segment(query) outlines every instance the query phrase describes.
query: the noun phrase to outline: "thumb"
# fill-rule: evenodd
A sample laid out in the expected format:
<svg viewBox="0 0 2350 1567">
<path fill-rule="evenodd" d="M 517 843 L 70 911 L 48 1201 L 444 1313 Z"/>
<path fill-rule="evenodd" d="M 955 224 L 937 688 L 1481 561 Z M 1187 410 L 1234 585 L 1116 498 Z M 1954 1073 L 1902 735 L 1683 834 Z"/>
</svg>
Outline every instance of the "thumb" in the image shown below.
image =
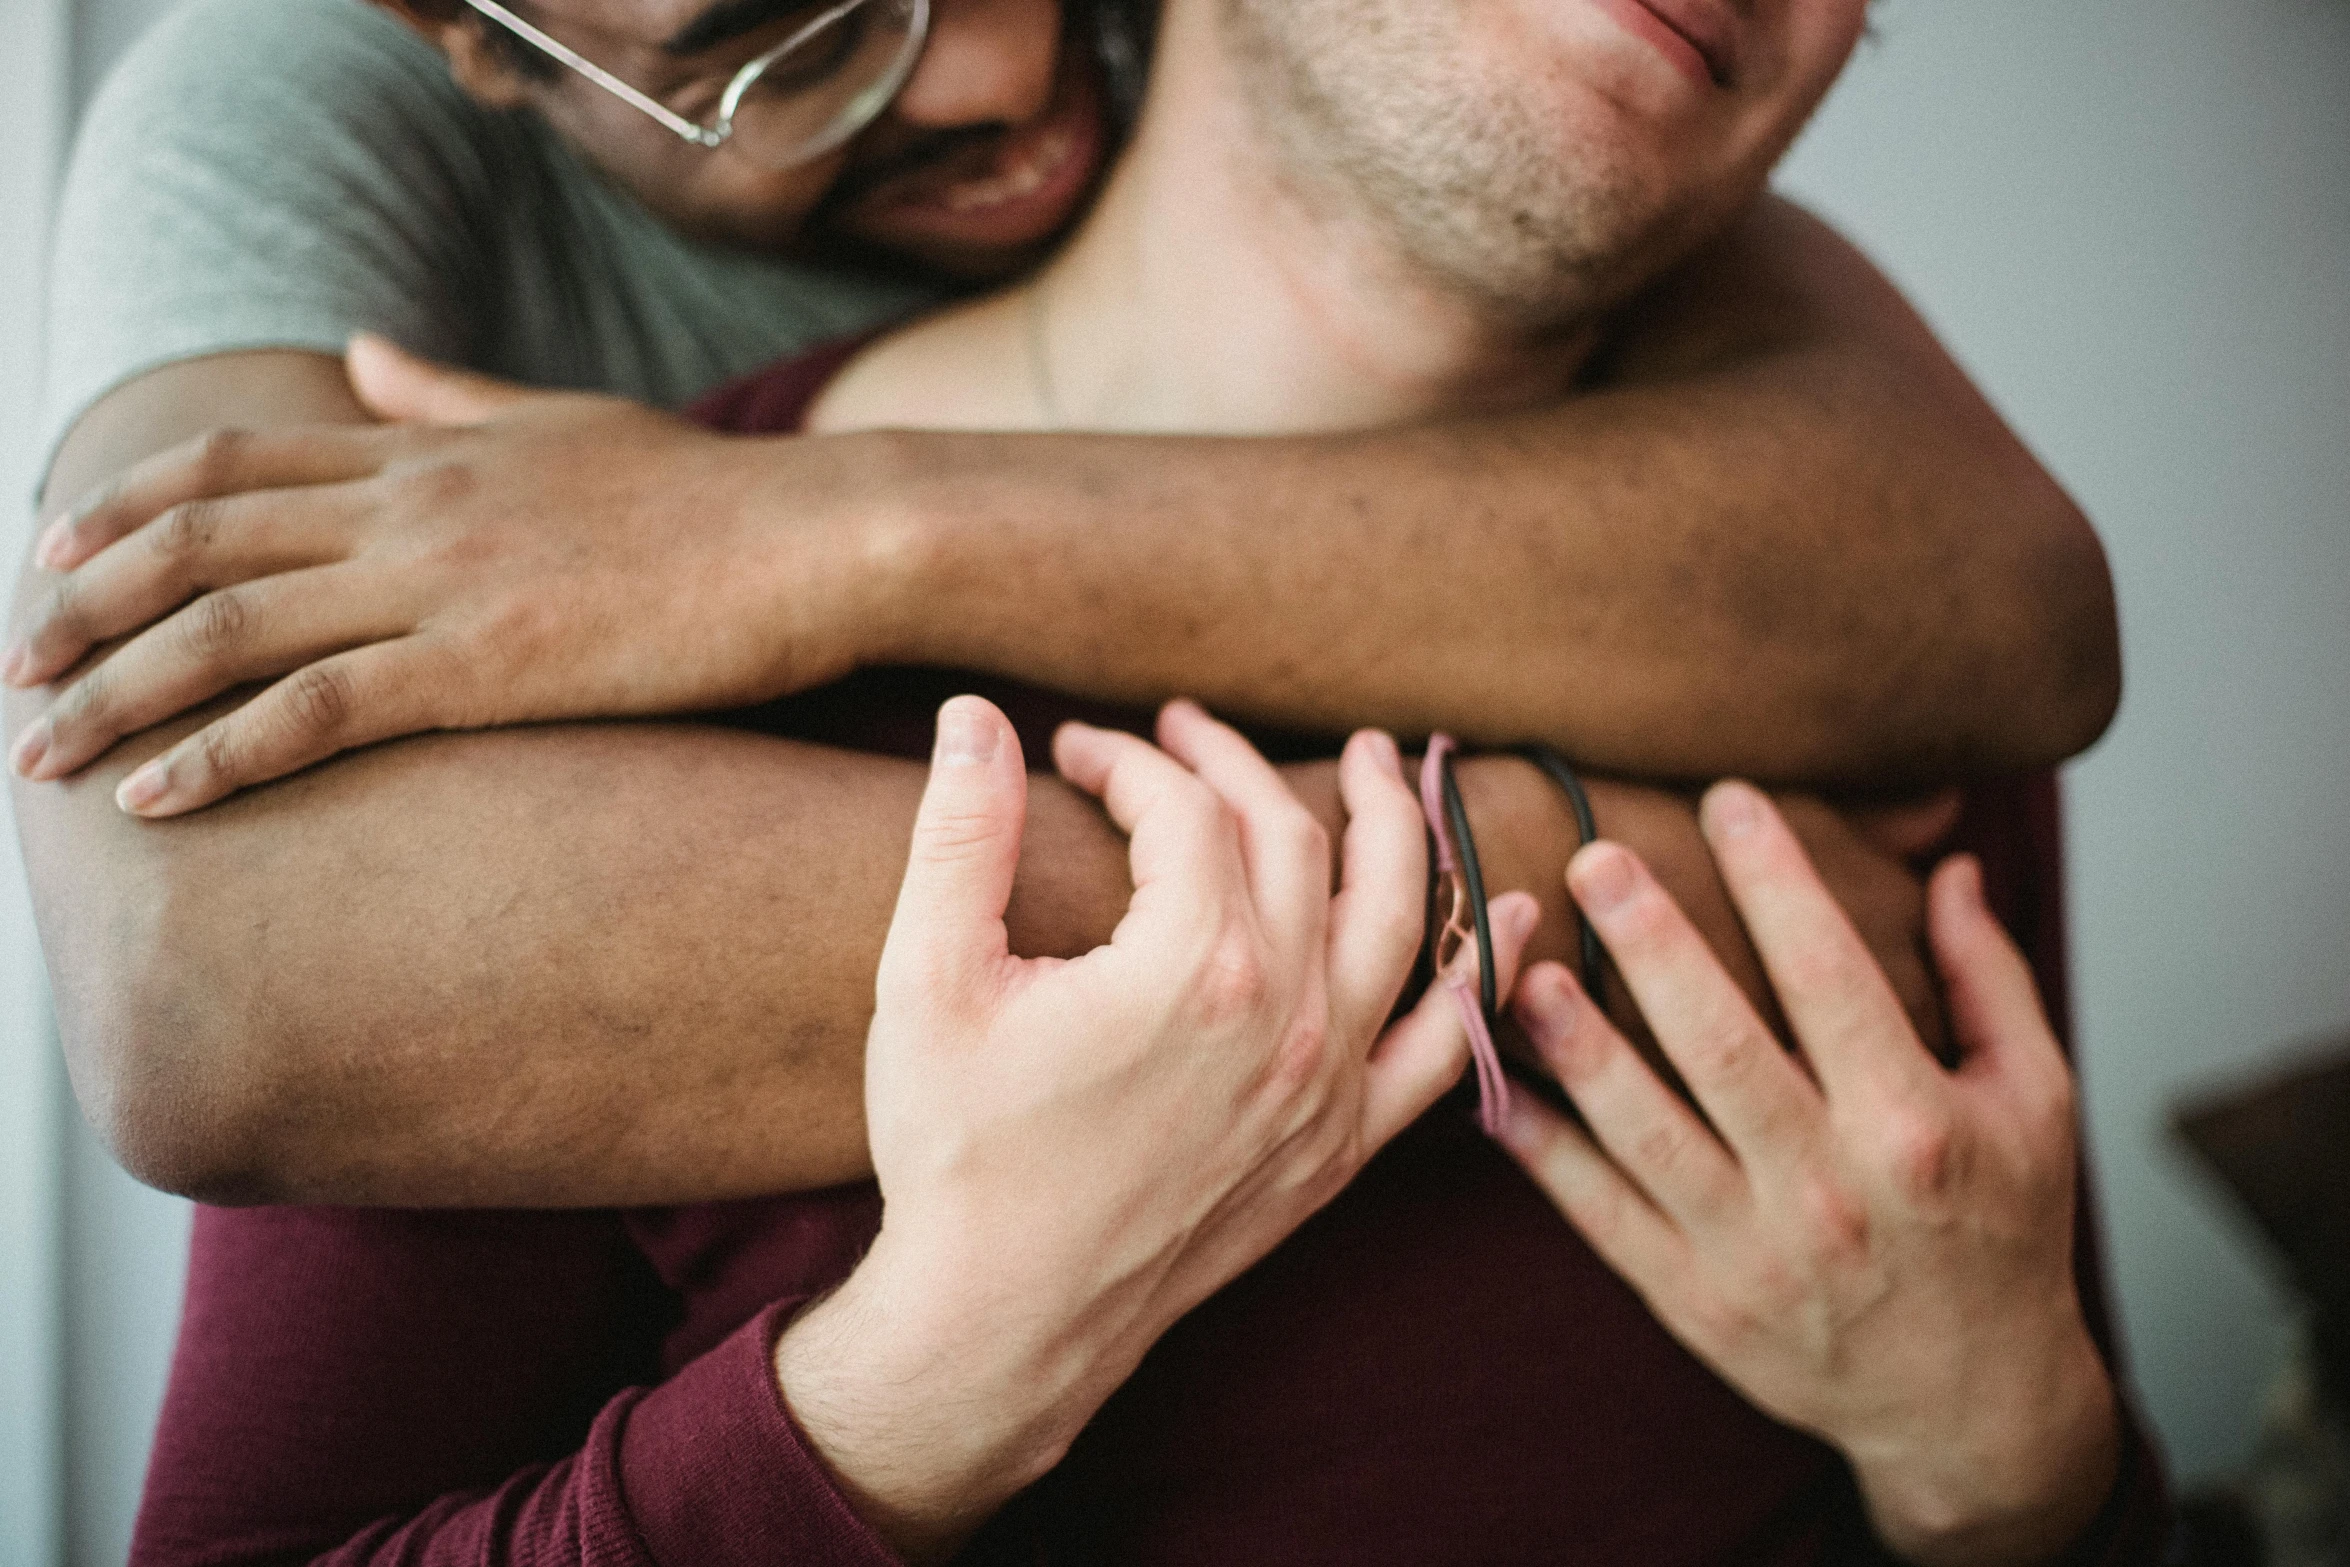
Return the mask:
<svg viewBox="0 0 2350 1567">
<path fill-rule="evenodd" d="M 907 868 L 880 965 L 879 988 L 884 998 L 895 992 L 930 1006 L 981 994 L 990 973 L 999 972 L 1009 953 L 1004 916 L 1012 890 L 1024 825 L 1026 778 L 1018 736 L 998 708 L 976 696 L 960 696 L 941 707 L 929 778 L 914 825 Z"/>
<path fill-rule="evenodd" d="M 356 397 L 367 410 L 385 422 L 415 422 L 446 425 L 478 423 L 502 413 L 534 395 L 530 389 L 491 377 L 439 364 L 408 352 L 387 338 L 363 332 L 352 337 L 346 349 L 347 374 Z"/>
</svg>

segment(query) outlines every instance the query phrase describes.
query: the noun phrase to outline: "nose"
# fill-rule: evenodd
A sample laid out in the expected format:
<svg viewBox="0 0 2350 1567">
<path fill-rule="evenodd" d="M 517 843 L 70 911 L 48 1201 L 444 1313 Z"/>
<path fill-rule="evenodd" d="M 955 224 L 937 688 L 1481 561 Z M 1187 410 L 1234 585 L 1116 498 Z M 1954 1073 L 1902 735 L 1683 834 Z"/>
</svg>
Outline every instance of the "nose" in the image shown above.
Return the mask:
<svg viewBox="0 0 2350 1567">
<path fill-rule="evenodd" d="M 930 35 L 922 57 L 892 106 L 895 119 L 937 131 L 993 123 L 1021 124 L 1043 113 L 1052 100 L 1060 40 L 1061 6 L 1058 0 L 934 0 Z"/>
</svg>

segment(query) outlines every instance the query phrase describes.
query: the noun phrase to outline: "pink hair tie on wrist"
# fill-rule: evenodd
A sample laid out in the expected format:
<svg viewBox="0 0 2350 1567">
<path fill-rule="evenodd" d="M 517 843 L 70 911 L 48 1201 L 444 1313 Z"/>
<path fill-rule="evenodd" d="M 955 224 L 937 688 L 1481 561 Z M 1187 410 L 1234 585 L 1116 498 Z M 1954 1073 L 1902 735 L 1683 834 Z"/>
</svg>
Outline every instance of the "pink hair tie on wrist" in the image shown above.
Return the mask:
<svg viewBox="0 0 2350 1567">
<path fill-rule="evenodd" d="M 1441 731 L 1429 736 L 1420 775 L 1420 799 L 1433 843 L 1436 870 L 1450 884 L 1450 905 L 1444 924 L 1433 933 L 1433 983 L 1446 986 L 1453 995 L 1466 1032 L 1479 1092 L 1479 1125 L 1488 1136 L 1497 1136 L 1508 1113 L 1510 1089 L 1491 1032 L 1490 1018 L 1497 1004 L 1493 949 L 1481 871 L 1450 760 L 1457 744 Z M 1473 944 L 1480 964 L 1475 982 L 1455 965 L 1459 952 Z"/>
</svg>

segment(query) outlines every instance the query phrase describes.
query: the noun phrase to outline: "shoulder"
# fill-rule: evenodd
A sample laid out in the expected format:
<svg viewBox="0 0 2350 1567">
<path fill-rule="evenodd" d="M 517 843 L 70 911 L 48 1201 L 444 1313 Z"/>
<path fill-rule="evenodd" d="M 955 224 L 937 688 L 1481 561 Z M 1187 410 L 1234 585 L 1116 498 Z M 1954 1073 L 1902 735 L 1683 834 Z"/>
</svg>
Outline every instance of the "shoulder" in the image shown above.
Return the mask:
<svg viewBox="0 0 2350 1567">
<path fill-rule="evenodd" d="M 326 178 L 346 191 L 355 183 L 407 188 L 477 175 L 487 148 L 500 140 L 500 119 L 476 106 L 455 86 L 439 53 L 392 18 L 359 0 L 192 0 L 166 14 L 122 59 L 93 100 L 80 132 L 64 193 L 67 212 L 94 197 L 117 205 L 143 182 L 250 200 L 301 193 Z"/>
<path fill-rule="evenodd" d="M 459 359 L 478 330 L 471 312 L 499 200 L 529 174 L 531 146 L 509 119 L 483 111 L 457 89 L 438 51 L 363 0 L 191 0 L 165 14 L 120 62 L 90 105 L 59 197 L 49 275 L 47 429 L 51 449 L 78 416 L 107 391 L 161 364 L 240 349 L 291 348 L 333 353 L 360 327 L 386 332 L 424 353 Z"/>
<path fill-rule="evenodd" d="M 192 104 L 231 111 L 303 101 L 342 114 L 379 106 L 375 99 L 417 93 L 463 103 L 437 51 L 407 28 L 363 0 L 189 0 L 167 11 L 125 54 L 103 84 L 89 112 L 93 125 L 128 120 L 152 124 L 177 119 Z M 363 94 L 360 103 L 344 106 L 352 91 Z"/>
</svg>

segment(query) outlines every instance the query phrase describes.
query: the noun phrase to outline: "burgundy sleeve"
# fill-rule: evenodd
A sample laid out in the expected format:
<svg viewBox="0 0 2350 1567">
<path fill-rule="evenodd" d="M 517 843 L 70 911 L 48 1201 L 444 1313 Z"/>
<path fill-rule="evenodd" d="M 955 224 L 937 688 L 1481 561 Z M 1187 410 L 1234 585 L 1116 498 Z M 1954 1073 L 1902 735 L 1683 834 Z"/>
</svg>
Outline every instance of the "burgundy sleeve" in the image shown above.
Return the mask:
<svg viewBox="0 0 2350 1567">
<path fill-rule="evenodd" d="M 133 1548 L 134 1567 L 280 1563 L 710 1563 L 888 1564 L 894 1560 L 853 1514 L 788 1418 L 767 1369 L 771 1338 L 789 1307 L 775 1306 L 653 1392 L 617 1390 L 649 1373 L 662 1322 L 641 1261 L 611 1215 L 370 1212 L 314 1209 L 201 1210 L 197 1219 L 184 1321 Z"/>
</svg>

